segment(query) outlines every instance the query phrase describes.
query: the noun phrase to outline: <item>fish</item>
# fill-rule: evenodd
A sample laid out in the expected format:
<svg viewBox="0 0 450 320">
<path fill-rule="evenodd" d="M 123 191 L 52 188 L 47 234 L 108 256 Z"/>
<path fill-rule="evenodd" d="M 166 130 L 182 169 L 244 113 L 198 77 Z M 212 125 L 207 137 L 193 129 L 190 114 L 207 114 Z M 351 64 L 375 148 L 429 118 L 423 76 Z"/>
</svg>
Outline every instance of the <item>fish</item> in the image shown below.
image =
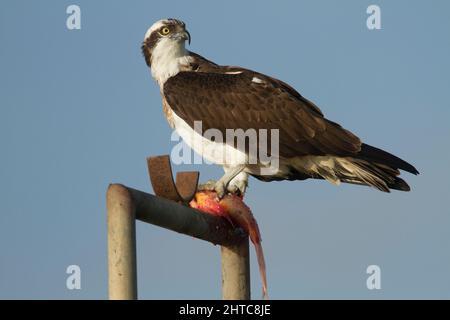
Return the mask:
<svg viewBox="0 0 450 320">
<path fill-rule="evenodd" d="M 220 199 L 215 191 L 204 190 L 206 191 L 197 191 L 193 199 L 189 202 L 190 207 L 199 210 L 204 213 L 220 217 L 225 219 L 235 228 L 242 228 L 249 236 L 251 241 L 254 245 L 259 268 L 260 275 L 262 283 L 262 295 L 263 299 L 268 299 L 268 291 L 266 271 L 266 265 L 263 251 L 261 234 L 256 220 L 249 207 L 243 202 L 243 196 L 229 193 L 225 195 Z"/>
</svg>

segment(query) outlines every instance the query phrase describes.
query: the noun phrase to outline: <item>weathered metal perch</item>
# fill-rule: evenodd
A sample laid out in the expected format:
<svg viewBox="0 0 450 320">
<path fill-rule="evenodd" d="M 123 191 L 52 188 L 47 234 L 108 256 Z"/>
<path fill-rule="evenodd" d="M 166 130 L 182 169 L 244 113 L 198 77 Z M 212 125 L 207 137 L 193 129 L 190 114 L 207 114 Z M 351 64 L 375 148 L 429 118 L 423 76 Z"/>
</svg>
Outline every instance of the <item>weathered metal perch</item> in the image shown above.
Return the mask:
<svg viewBox="0 0 450 320">
<path fill-rule="evenodd" d="M 159 183 L 165 184 L 165 192 L 170 195 L 171 200 L 156 196 L 118 184 L 111 184 L 107 191 L 108 246 L 109 292 L 110 299 L 137 299 L 136 237 L 135 220 L 139 220 L 216 244 L 221 245 L 222 267 L 222 293 L 223 299 L 250 299 L 249 243 L 247 235 L 240 229 L 234 229 L 225 219 L 205 214 L 174 201 L 179 201 L 185 203 L 191 199 L 195 192 L 192 192 L 192 183 L 195 179 L 195 190 L 197 186 L 198 173 L 182 173 L 177 175 L 177 184 L 173 183 L 173 177 L 170 169 L 170 179 L 166 176 L 161 176 L 161 170 L 165 173 L 170 166 L 164 163 L 168 158 L 160 157 L 147 159 L 152 183 L 160 193 L 163 189 Z M 158 178 L 153 175 L 155 161 L 160 163 Z M 181 189 L 179 180 L 184 185 Z M 178 189 L 175 193 L 174 188 Z"/>
<path fill-rule="evenodd" d="M 197 190 L 199 176 L 199 172 L 195 171 L 185 172 L 177 172 L 176 178 L 176 182 L 174 182 L 169 155 L 162 155 L 164 156 L 149 157 L 147 160 L 148 170 L 151 184 L 156 195 L 163 198 L 187 204 L 192 200 Z"/>
</svg>

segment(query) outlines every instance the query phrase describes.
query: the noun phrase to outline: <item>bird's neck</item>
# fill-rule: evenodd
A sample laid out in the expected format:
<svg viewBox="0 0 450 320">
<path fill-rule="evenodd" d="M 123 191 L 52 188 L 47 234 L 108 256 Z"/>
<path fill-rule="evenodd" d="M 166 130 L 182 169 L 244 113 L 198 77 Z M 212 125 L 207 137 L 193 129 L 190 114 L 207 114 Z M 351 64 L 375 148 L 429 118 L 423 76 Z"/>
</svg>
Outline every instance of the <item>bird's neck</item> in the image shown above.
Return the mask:
<svg viewBox="0 0 450 320">
<path fill-rule="evenodd" d="M 189 52 L 185 48 L 184 40 L 179 42 L 162 39 L 155 48 L 152 53 L 151 60 L 151 70 L 153 78 L 158 82 L 161 89 L 164 84 L 170 77 L 174 76 L 189 65 L 191 58 Z"/>
</svg>

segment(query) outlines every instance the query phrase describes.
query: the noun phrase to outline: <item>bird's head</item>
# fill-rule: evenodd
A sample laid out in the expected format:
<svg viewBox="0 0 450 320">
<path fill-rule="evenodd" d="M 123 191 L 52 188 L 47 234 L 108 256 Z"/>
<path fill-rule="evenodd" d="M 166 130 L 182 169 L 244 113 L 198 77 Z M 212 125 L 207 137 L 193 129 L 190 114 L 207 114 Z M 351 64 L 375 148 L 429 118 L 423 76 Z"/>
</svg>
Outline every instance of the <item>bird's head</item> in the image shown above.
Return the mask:
<svg viewBox="0 0 450 320">
<path fill-rule="evenodd" d="M 189 33 L 186 29 L 186 25 L 183 21 L 169 18 L 157 21 L 148 29 L 144 37 L 141 49 L 147 64 L 150 68 L 154 60 L 160 58 L 161 55 L 167 55 L 170 59 L 170 56 L 179 56 L 185 53 L 185 41 L 187 40 L 190 45 L 191 38 Z"/>
</svg>

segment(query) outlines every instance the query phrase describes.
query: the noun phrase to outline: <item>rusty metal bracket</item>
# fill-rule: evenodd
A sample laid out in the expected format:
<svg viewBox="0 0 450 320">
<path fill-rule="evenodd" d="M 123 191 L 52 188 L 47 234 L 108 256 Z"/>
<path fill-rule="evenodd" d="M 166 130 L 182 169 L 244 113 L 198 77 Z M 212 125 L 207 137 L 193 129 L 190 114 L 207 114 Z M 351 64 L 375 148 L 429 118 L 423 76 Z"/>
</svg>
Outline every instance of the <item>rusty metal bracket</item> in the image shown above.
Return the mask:
<svg viewBox="0 0 450 320">
<path fill-rule="evenodd" d="M 151 184 L 156 195 L 170 200 L 187 204 L 192 200 L 197 190 L 199 178 L 199 171 L 193 171 L 177 172 L 176 178 L 176 182 L 174 182 L 170 159 L 169 155 L 163 155 L 161 156 L 147 157 L 147 162 L 150 179 Z"/>
</svg>

